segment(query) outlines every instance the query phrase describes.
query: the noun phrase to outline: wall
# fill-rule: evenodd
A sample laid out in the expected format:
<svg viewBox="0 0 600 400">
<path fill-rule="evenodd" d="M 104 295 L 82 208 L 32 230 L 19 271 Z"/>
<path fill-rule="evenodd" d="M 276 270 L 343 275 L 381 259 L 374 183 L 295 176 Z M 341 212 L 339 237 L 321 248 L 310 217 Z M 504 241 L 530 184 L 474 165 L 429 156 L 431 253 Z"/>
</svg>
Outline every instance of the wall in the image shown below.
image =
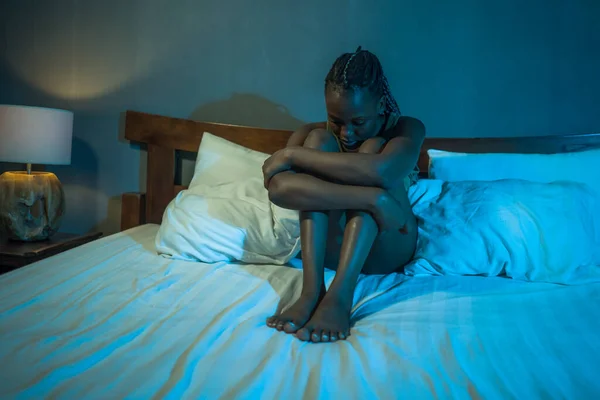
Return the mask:
<svg viewBox="0 0 600 400">
<path fill-rule="evenodd" d="M 436 0 L 376 1 L 367 7 L 368 2 L 328 0 L 296 2 L 268 1 L 105 0 L 101 2 L 66 0 L 42 1 L 24 0 L 1 1 L 0 24 L 6 45 L 2 49 L 0 102 L 67 108 L 75 111 L 75 132 L 72 165 L 52 168 L 64 183 L 69 211 L 62 230 L 78 232 L 99 229 L 109 233 L 119 229 L 119 196 L 123 192 L 144 189 L 139 174 L 145 155 L 121 138 L 122 113 L 129 109 L 180 117 L 293 129 L 304 121 L 324 120 L 323 79 L 335 56 L 361 45 L 379 55 L 403 112 L 423 119 L 431 136 L 460 137 L 562 134 L 600 131 L 600 51 L 600 35 L 595 23 L 600 13 L 600 2 L 593 0 L 566 0 L 494 1 L 456 0 L 451 7 Z"/>
</svg>

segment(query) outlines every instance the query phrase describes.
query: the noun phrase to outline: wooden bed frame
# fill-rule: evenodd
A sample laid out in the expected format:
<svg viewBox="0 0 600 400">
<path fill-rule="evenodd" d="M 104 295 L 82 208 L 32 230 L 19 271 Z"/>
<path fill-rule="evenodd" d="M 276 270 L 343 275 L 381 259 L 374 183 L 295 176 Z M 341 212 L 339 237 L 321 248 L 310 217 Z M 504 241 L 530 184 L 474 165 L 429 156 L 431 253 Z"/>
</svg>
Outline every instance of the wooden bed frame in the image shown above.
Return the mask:
<svg viewBox="0 0 600 400">
<path fill-rule="evenodd" d="M 121 231 L 147 223 L 161 223 L 163 212 L 171 200 L 186 187 L 175 183 L 176 163 L 177 151 L 197 152 L 200 142 L 205 131 L 257 151 L 271 154 L 284 146 L 292 131 L 278 130 L 195 121 L 131 111 L 126 111 L 125 139 L 147 146 L 147 182 L 146 193 L 126 193 L 122 195 Z M 571 152 L 600 147 L 600 133 L 556 136 L 496 138 L 427 138 L 422 148 L 418 164 L 424 178 L 426 177 L 428 166 L 427 150 L 431 148 L 470 153 L 531 153 L 546 154 Z"/>
</svg>

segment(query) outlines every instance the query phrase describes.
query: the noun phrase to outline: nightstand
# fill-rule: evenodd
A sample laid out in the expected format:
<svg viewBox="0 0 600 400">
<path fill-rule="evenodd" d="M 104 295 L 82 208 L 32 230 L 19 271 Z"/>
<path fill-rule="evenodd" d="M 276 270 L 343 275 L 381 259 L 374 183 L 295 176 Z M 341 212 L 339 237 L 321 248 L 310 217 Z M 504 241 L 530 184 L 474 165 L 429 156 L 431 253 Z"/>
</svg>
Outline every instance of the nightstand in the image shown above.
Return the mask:
<svg viewBox="0 0 600 400">
<path fill-rule="evenodd" d="M 102 232 L 97 232 L 81 235 L 62 233 L 57 233 L 47 240 L 36 242 L 25 242 L 11 241 L 4 238 L 0 238 L 0 274 L 13 270 L 60 253 L 90 242 L 97 239 L 102 236 Z"/>
</svg>

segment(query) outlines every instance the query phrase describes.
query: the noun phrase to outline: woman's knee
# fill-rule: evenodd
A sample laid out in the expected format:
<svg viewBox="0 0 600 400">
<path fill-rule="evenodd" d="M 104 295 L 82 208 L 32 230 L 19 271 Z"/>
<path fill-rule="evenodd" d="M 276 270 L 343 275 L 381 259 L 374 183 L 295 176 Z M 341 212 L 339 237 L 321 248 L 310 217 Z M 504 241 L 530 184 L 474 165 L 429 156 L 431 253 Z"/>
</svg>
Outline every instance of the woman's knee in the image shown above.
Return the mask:
<svg viewBox="0 0 600 400">
<path fill-rule="evenodd" d="M 310 148 L 322 151 L 331 152 L 339 152 L 339 147 L 337 142 L 333 134 L 325 129 L 313 129 L 309 134 L 307 138 L 304 143 L 304 147 Z"/>
</svg>

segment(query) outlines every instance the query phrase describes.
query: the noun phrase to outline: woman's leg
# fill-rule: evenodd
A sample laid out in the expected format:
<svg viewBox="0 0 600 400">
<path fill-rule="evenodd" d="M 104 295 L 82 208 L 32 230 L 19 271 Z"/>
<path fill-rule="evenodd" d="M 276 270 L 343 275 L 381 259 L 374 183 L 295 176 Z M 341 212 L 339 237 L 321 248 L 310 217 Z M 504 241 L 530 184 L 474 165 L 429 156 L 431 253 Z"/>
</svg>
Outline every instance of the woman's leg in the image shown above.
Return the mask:
<svg viewBox="0 0 600 400">
<path fill-rule="evenodd" d="M 387 274 L 397 270 L 411 259 L 416 245 L 416 219 L 412 213 L 405 188 L 400 188 L 394 196 L 403 206 L 408 215 L 407 233 L 389 232 L 380 235 L 376 223 L 369 213 L 358 211 L 348 211 L 347 216 L 347 222 L 340 251 L 339 261 L 336 275 L 329 289 L 311 318 L 302 329 L 298 330 L 297 337 L 303 341 L 325 342 L 343 339 L 350 335 L 350 313 L 353 302 L 354 291 L 358 276 L 361 272 L 375 274 Z M 380 151 L 384 142 L 378 138 L 373 138 L 364 143 L 359 151 L 367 153 L 375 153 Z"/>
<path fill-rule="evenodd" d="M 289 333 L 297 332 L 309 319 L 318 303 L 322 298 L 325 292 L 324 279 L 324 269 L 325 249 L 327 242 L 327 236 L 329 216 L 327 211 L 300 211 L 301 244 L 303 265 L 303 285 L 300 297 L 291 307 L 279 315 L 273 316 L 267 319 L 267 325 Z M 323 130 L 311 131 L 303 146 L 329 152 L 339 151 L 337 143 L 330 132 Z"/>
</svg>

